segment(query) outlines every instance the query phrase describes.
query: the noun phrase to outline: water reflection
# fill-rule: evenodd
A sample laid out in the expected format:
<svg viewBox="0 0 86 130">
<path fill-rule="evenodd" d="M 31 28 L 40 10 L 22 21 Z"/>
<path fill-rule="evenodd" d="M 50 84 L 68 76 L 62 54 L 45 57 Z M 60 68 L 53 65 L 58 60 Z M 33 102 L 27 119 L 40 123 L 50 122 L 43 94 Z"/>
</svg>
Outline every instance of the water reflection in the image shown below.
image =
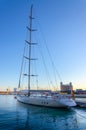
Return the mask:
<svg viewBox="0 0 86 130">
<path fill-rule="evenodd" d="M 0 104 L 0 130 L 85 130 L 86 128 L 86 108 L 82 108 L 66 109 L 56 109 L 40 107 L 26 105 L 18 102 L 12 97 L 14 96 L 0 96 L 1 101 Z"/>
<path fill-rule="evenodd" d="M 22 108 L 24 113 L 25 113 L 24 116 L 22 116 L 24 118 L 25 124 L 25 128 L 32 130 L 57 130 L 55 129 L 62 130 L 60 129 L 65 130 L 69 130 L 70 127 L 70 130 L 78 130 L 79 128 L 78 129 L 77 118 L 75 112 L 69 109 L 58 109 L 46 108 L 42 107 L 30 106 L 20 103 L 16 104 L 20 107 L 18 108 L 21 108 L 21 110 L 18 110 L 18 114 L 20 115 L 19 118 L 20 121 L 21 119 L 21 117 L 20 113 L 22 112 Z"/>
</svg>

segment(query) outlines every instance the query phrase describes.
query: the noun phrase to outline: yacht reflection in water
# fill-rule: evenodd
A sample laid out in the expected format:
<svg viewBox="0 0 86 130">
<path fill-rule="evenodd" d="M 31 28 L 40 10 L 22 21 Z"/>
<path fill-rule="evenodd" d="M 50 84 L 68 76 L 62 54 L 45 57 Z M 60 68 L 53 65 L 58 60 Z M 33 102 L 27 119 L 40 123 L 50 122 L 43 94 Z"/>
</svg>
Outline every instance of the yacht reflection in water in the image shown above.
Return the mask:
<svg viewBox="0 0 86 130">
<path fill-rule="evenodd" d="M 77 130 L 78 130 L 78 127 L 76 114 L 75 112 L 69 109 L 55 109 L 49 108 L 39 107 L 28 105 L 27 105 L 20 103 L 16 103 L 18 104 L 17 115 L 17 122 L 16 124 L 18 129 L 22 129 L 35 130 L 54 130 L 58 129 L 67 130 L 70 128 L 72 130 L 76 129 Z"/>
</svg>

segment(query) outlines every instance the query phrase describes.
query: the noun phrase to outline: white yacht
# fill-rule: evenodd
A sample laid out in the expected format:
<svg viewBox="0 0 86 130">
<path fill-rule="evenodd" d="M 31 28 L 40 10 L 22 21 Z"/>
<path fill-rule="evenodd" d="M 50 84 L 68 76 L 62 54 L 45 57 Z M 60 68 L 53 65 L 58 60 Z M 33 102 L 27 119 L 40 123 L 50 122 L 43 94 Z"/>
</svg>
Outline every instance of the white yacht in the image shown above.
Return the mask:
<svg viewBox="0 0 86 130">
<path fill-rule="evenodd" d="M 23 61 L 25 58 L 28 62 L 28 73 L 26 74 L 22 74 L 28 78 L 28 84 L 27 82 L 28 90 L 28 94 L 26 95 L 20 95 L 22 94 L 17 95 L 17 99 L 18 101 L 26 104 L 33 105 L 42 106 L 55 108 L 62 107 L 72 107 L 76 106 L 76 104 L 72 97 L 68 97 L 67 95 L 63 94 L 54 95 L 48 94 L 49 95 L 45 94 L 32 94 L 30 93 L 31 87 L 31 77 L 34 76 L 38 76 L 36 75 L 32 75 L 31 72 L 31 60 L 36 60 L 32 58 L 31 54 L 32 50 L 31 50 L 33 45 L 36 45 L 36 43 L 33 43 L 32 40 L 32 32 L 36 30 L 32 29 L 32 20 L 34 19 L 32 15 L 32 12 L 33 6 L 32 4 L 30 11 L 30 26 L 26 28 L 28 29 L 30 33 L 29 33 L 30 35 L 29 40 L 28 42 L 27 39 L 25 44 L 28 46 L 29 50 L 29 53 L 28 51 L 29 56 L 25 56 L 25 53 L 23 56 Z M 20 89 L 21 85 L 21 78 L 22 72 L 23 62 L 22 60 L 21 73 L 20 71 L 19 86 L 18 86 Z"/>
</svg>

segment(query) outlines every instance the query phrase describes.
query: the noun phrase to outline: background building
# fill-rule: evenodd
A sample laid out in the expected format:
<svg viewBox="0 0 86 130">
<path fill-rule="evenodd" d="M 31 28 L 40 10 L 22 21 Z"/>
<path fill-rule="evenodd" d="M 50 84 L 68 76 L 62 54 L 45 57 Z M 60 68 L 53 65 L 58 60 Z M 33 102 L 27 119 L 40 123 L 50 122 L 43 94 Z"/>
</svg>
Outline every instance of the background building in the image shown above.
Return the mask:
<svg viewBox="0 0 86 130">
<path fill-rule="evenodd" d="M 73 88 L 71 81 L 69 84 L 63 84 L 61 81 L 60 86 L 61 92 L 72 93 L 70 92 L 74 89 Z"/>
</svg>

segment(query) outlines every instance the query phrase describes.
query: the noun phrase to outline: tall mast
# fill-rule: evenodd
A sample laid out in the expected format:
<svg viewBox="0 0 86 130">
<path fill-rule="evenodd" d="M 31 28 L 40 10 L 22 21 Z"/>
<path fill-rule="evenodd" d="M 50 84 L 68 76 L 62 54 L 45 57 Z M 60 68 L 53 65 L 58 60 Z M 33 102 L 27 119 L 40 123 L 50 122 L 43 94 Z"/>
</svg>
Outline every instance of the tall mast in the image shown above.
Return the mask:
<svg viewBox="0 0 86 130">
<path fill-rule="evenodd" d="M 32 31 L 36 31 L 36 29 L 32 29 L 32 20 L 34 19 L 32 15 L 33 5 L 31 5 L 30 14 L 29 19 L 30 17 L 30 23 L 29 27 L 26 28 L 30 31 L 29 43 L 28 41 L 25 42 L 29 44 L 29 59 L 28 57 L 24 57 L 29 60 L 28 71 L 28 76 L 27 74 L 28 78 L 28 96 L 30 96 L 30 92 L 31 80 L 30 82 L 31 75 L 32 76 L 37 76 L 32 74 L 32 75 L 31 74 L 31 60 L 35 60 L 37 59 L 32 59 L 31 57 L 31 53 L 32 45 L 36 45 L 38 43 L 32 43 Z"/>
<path fill-rule="evenodd" d="M 25 57 L 25 47 L 24 50 L 23 58 L 26 58 L 28 61 L 28 73 L 23 74 L 24 76 L 28 76 L 28 96 L 30 96 L 30 92 L 31 82 L 31 76 L 38 76 L 36 75 L 32 75 L 34 74 L 31 75 L 31 64 L 31 60 L 37 60 L 31 57 L 31 53 L 32 45 L 36 45 L 38 43 L 33 43 L 32 40 L 32 32 L 35 31 L 36 31 L 36 29 L 32 29 L 32 20 L 34 19 L 32 15 L 33 5 L 31 5 L 30 12 L 30 16 L 29 17 L 30 21 L 29 28 L 27 25 L 27 29 L 28 29 L 30 33 L 28 34 L 30 34 L 29 37 L 29 41 L 25 40 L 25 41 L 29 46 L 29 51 L 28 49 L 29 53 L 27 57 L 27 54 Z M 20 88 L 20 84 L 22 71 L 23 65 L 24 60 L 22 60 L 22 64 L 20 74 L 19 83 L 18 88 Z M 25 46 L 26 46 L 26 45 L 25 44 Z"/>
<path fill-rule="evenodd" d="M 29 47 L 29 61 L 28 74 L 28 97 L 30 94 L 30 77 L 31 73 L 30 75 L 31 62 L 30 63 L 31 59 L 31 51 L 32 39 L 32 12 L 33 6 L 32 4 L 30 11 L 30 17 L 29 15 L 30 21 L 30 28 L 28 28 L 30 32 L 30 36 Z"/>
</svg>

